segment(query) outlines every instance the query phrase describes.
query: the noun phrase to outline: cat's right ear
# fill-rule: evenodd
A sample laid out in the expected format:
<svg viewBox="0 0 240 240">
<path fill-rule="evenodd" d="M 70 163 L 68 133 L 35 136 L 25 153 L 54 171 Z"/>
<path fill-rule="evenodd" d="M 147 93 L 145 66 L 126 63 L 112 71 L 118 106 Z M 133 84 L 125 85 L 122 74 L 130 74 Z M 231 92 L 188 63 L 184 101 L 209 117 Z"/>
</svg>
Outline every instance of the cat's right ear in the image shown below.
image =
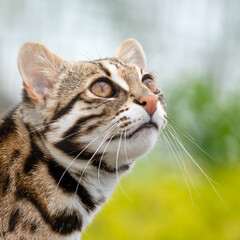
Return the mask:
<svg viewBox="0 0 240 240">
<path fill-rule="evenodd" d="M 23 80 L 23 84 L 30 98 L 35 102 L 39 102 L 43 104 L 46 100 L 55 86 L 59 78 L 61 67 L 67 62 L 65 60 L 41 44 L 36 42 L 27 42 L 21 47 L 18 57 L 18 66 L 21 76 Z"/>
<path fill-rule="evenodd" d="M 133 39 L 127 39 L 121 44 L 115 53 L 115 58 L 119 58 L 122 59 L 131 64 L 135 64 L 136 65 L 141 69 L 145 71 L 146 69 L 146 60 L 144 52 L 141 45 L 137 40 Z"/>
</svg>

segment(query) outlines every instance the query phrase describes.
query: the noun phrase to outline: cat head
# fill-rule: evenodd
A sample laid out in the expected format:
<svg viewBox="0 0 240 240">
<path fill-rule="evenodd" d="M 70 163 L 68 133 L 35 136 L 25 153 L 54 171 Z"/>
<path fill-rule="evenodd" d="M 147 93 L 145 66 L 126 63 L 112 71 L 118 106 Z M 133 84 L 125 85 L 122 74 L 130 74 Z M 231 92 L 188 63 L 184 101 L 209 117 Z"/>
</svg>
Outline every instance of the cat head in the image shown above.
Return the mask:
<svg viewBox="0 0 240 240">
<path fill-rule="evenodd" d="M 63 165 L 67 165 L 72 158 L 96 161 L 107 159 L 106 166 L 115 167 L 117 157 L 119 166 L 138 157 L 150 150 L 156 142 L 158 134 L 166 125 L 165 103 L 162 92 L 158 89 L 156 77 L 147 71 L 145 55 L 140 44 L 136 40 L 130 39 L 122 43 L 116 52 L 114 58 L 110 58 L 86 62 L 69 62 L 39 43 L 31 42 L 24 44 L 19 53 L 18 62 L 19 70 L 23 80 L 24 89 L 22 105 L 23 121 L 40 133 L 44 140 L 48 149 Z"/>
</svg>

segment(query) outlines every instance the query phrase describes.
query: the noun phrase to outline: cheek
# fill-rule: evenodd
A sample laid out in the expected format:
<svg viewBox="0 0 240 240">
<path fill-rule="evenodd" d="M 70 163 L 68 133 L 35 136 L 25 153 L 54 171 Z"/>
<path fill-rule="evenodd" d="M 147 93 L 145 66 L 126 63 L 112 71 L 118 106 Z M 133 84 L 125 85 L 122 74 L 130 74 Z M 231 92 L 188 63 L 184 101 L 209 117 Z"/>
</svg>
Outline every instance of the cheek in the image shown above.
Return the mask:
<svg viewBox="0 0 240 240">
<path fill-rule="evenodd" d="M 145 112 L 145 110 L 140 108 L 140 107 L 131 105 L 133 106 L 127 107 L 129 108 L 128 110 L 121 113 L 116 119 L 117 123 L 118 122 L 117 126 L 119 130 L 127 133 L 128 134 L 133 131 L 137 128 L 144 122 L 147 120 L 147 115 Z"/>
<path fill-rule="evenodd" d="M 155 113 L 154 113 L 152 117 L 152 121 L 153 121 L 158 124 L 159 130 L 163 130 L 165 127 L 167 122 L 166 117 L 167 116 L 165 111 L 159 101 L 157 104 L 157 109 Z"/>
<path fill-rule="evenodd" d="M 148 115 L 144 108 L 141 106 L 135 105 L 137 106 L 132 105 L 128 112 L 126 112 L 126 114 L 133 122 L 134 120 L 138 121 L 141 120 L 139 119 L 144 120 L 148 118 Z"/>
</svg>

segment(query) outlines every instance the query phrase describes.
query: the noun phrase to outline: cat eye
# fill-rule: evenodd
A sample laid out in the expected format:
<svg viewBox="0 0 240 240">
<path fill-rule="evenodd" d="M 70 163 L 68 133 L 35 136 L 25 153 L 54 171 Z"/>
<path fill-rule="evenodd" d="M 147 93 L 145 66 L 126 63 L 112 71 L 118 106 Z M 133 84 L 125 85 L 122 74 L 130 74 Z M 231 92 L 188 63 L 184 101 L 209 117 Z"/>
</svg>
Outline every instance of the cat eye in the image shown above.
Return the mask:
<svg viewBox="0 0 240 240">
<path fill-rule="evenodd" d="M 157 89 L 156 83 L 152 80 L 154 79 L 149 78 L 148 76 L 144 76 L 142 81 L 151 91 L 152 92 L 156 94 L 158 93 L 156 92 L 160 90 Z"/>
<path fill-rule="evenodd" d="M 154 93 L 155 94 L 159 94 L 160 93 L 160 89 L 159 91 L 158 87 Z"/>
<path fill-rule="evenodd" d="M 107 82 L 103 80 L 100 80 L 96 82 L 91 86 L 91 92 L 97 96 L 101 97 L 106 98 L 112 97 L 113 94 L 113 90 L 111 85 Z"/>
</svg>

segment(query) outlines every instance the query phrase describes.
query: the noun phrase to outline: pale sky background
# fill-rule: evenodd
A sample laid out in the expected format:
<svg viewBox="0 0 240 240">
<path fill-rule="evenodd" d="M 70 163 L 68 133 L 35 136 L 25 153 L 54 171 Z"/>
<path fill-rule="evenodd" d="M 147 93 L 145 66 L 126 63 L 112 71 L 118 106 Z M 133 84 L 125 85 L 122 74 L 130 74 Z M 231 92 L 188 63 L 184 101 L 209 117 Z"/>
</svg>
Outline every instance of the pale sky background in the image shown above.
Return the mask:
<svg viewBox="0 0 240 240">
<path fill-rule="evenodd" d="M 120 43 L 128 38 L 135 38 L 142 44 L 146 54 L 148 66 L 148 70 L 156 73 L 165 96 L 175 83 L 182 80 L 184 76 L 194 75 L 203 77 L 212 74 L 223 88 L 229 90 L 235 89 L 239 85 L 240 69 L 240 1 L 236 0 L 171 0 L 150 0 L 146 1 L 128 0 L 117 1 L 107 0 L 100 1 L 94 0 L 90 1 L 72 0 L 67 1 L 59 0 L 0 0 L 0 97 L 5 97 L 1 104 L 7 107 L 11 103 L 19 102 L 22 85 L 21 79 L 17 68 L 17 57 L 19 49 L 25 41 L 38 41 L 65 58 L 74 61 L 111 57 Z"/>
</svg>

